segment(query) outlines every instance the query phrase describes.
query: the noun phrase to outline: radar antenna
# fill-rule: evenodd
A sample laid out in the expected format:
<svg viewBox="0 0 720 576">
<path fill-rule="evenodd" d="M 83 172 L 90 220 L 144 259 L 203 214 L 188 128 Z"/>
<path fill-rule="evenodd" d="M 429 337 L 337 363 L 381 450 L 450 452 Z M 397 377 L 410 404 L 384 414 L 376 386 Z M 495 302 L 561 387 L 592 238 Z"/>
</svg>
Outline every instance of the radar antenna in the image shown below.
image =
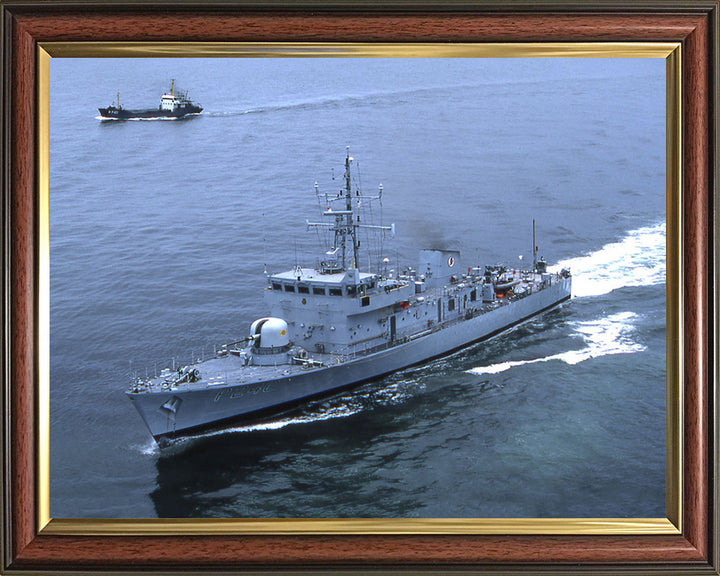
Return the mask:
<svg viewBox="0 0 720 576">
<path fill-rule="evenodd" d="M 387 226 L 367 224 L 360 224 L 359 215 L 356 219 L 353 203 L 350 165 L 354 159 L 349 155 L 349 145 L 346 149 L 345 170 L 345 185 L 338 195 L 332 198 L 326 197 L 327 208 L 322 212 L 323 216 L 334 217 L 334 223 L 314 222 L 306 222 L 308 227 L 325 227 L 334 233 L 334 245 L 327 255 L 333 256 L 340 251 L 340 265 L 342 270 L 347 270 L 347 243 L 349 238 L 352 244 L 352 255 L 351 268 L 359 270 L 359 252 L 360 244 L 357 232 L 357 228 L 373 229 L 385 231 L 389 231 L 394 234 L 394 226 Z M 358 201 L 362 199 L 377 200 L 381 198 L 382 192 L 381 186 L 379 196 L 363 196 L 359 190 L 356 197 Z M 343 202 L 342 209 L 333 209 L 332 202 Z"/>
</svg>

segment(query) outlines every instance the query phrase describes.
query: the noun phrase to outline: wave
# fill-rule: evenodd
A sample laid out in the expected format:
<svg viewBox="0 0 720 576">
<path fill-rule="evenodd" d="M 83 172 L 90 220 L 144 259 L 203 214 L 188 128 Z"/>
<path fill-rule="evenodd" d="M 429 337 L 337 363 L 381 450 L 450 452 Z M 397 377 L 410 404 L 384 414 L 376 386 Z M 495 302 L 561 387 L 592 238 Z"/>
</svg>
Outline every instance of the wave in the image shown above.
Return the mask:
<svg viewBox="0 0 720 576">
<path fill-rule="evenodd" d="M 664 284 L 666 277 L 666 223 L 662 222 L 655 225 L 641 228 L 631 231 L 620 241 L 606 245 L 599 250 L 587 255 L 562 261 L 550 268 L 555 272 L 563 268 L 569 268 L 573 275 L 573 297 L 599 296 L 624 287 L 646 286 Z"/>
<path fill-rule="evenodd" d="M 482 367 L 476 367 L 466 371 L 475 374 L 495 374 L 519 366 L 556 360 L 565 362 L 570 365 L 574 365 L 586 360 L 607 355 L 635 353 L 645 350 L 645 346 L 633 341 L 632 336 L 639 316 L 632 312 L 623 312 L 596 320 L 573 323 L 575 327 L 575 333 L 570 336 L 582 338 L 587 347 L 535 359 L 503 362 Z"/>
</svg>

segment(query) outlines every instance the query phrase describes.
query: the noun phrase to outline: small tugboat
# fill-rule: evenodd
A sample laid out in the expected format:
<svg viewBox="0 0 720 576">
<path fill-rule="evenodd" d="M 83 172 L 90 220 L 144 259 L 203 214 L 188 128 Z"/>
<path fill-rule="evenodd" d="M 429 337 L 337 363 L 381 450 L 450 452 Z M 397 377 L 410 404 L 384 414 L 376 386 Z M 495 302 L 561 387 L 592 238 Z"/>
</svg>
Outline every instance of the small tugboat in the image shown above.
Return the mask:
<svg viewBox="0 0 720 576">
<path fill-rule="evenodd" d="M 200 106 L 187 98 L 187 92 L 176 91 L 174 87 L 174 80 L 172 80 L 170 92 L 162 95 L 160 106 L 156 109 L 149 109 L 135 110 L 123 108 L 120 102 L 119 92 L 117 95 L 117 106 L 114 101 L 108 108 L 98 108 L 102 119 L 110 119 L 161 118 L 181 118 L 193 114 L 199 114 L 204 109 Z"/>
<path fill-rule="evenodd" d="M 213 357 L 179 367 L 169 366 L 154 378 L 134 378 L 127 393 L 155 440 L 161 443 L 175 436 L 235 419 L 252 420 L 269 413 L 274 414 L 312 398 L 323 396 L 446 354 L 499 333 L 571 298 L 571 271 L 549 272 L 544 259 L 537 260 L 533 223 L 533 269 L 519 271 L 502 265 L 461 267 L 458 250 L 421 249 L 417 268 L 388 270 L 389 260 L 379 252 L 377 262 L 361 261 L 359 233 L 394 234 L 394 227 L 364 223 L 370 203 L 382 200 L 383 186 L 376 195 L 366 195 L 352 184 L 350 167 L 353 160 L 348 153 L 345 160 L 344 188 L 334 194 L 321 193 L 315 184 L 315 191 L 322 208 L 322 222 L 306 222 L 307 227 L 329 231 L 327 250 L 314 268 L 297 266 L 284 272 L 268 275 L 263 297 L 271 315 L 253 321 L 247 336 L 217 348 Z"/>
</svg>

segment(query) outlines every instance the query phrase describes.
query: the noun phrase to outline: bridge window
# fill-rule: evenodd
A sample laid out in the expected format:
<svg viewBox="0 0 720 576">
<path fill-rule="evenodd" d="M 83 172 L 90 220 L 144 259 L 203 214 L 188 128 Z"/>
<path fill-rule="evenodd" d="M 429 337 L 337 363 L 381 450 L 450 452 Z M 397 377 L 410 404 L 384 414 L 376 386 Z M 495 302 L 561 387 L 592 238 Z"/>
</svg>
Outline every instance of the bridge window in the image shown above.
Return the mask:
<svg viewBox="0 0 720 576">
<path fill-rule="evenodd" d="M 309 294 L 309 287 L 300 285 L 299 287 L 298 285 L 298 293 L 305 294 Z"/>
<path fill-rule="evenodd" d="M 282 287 L 281 283 L 273 282 L 272 285 L 272 289 L 275 290 L 281 290 L 282 288 Z"/>
<path fill-rule="evenodd" d="M 285 284 L 284 287 L 285 292 L 295 292 L 295 286 L 291 284 Z"/>
<path fill-rule="evenodd" d="M 342 289 L 340 288 L 329 288 L 329 295 L 332 296 L 342 296 Z"/>
<path fill-rule="evenodd" d="M 320 287 L 314 286 L 312 289 L 312 293 L 315 295 L 325 295 L 325 289 L 324 287 Z"/>
<path fill-rule="evenodd" d="M 476 289 L 473 289 L 470 293 L 470 300 L 472 301 L 476 301 L 477 296 L 477 292 Z"/>
<path fill-rule="evenodd" d="M 455 299 L 452 298 L 448 300 L 448 311 L 454 311 L 455 309 Z"/>
<path fill-rule="evenodd" d="M 361 306 L 364 307 L 369 305 L 370 303 L 370 297 L 368 296 L 363 296 L 361 300 Z"/>
</svg>

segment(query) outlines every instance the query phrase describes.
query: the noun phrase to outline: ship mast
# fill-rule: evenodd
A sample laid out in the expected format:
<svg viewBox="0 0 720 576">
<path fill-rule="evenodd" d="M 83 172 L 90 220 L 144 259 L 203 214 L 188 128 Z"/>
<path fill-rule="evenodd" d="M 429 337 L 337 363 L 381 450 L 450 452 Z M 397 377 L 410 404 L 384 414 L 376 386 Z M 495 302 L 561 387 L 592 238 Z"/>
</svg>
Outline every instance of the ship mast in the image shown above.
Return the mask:
<svg viewBox="0 0 720 576">
<path fill-rule="evenodd" d="M 345 210 L 328 210 L 326 214 L 335 216 L 335 224 L 333 228 L 335 234 L 334 249 L 340 248 L 341 252 L 341 265 L 343 270 L 347 270 L 347 240 L 349 235 L 351 239 L 353 252 L 352 257 L 352 268 L 357 268 L 358 264 L 358 253 L 359 247 L 356 232 L 356 225 L 353 218 L 351 179 L 350 163 L 354 160 L 349 154 L 349 145 L 346 149 L 345 172 L 345 187 L 344 191 L 345 205 Z"/>
<path fill-rule="evenodd" d="M 346 220 L 344 228 L 342 231 L 342 267 L 346 270 L 346 242 L 348 233 L 351 237 L 353 248 L 353 253 L 352 268 L 357 268 L 358 264 L 358 250 L 359 248 L 353 218 L 352 202 L 351 181 L 350 163 L 352 159 L 349 154 L 349 147 L 346 147 L 345 174 L 345 180 Z"/>
<path fill-rule="evenodd" d="M 321 215 L 325 216 L 334 217 L 334 224 L 306 221 L 307 227 L 327 227 L 334 233 L 334 245 L 332 250 L 327 253 L 331 257 L 340 252 L 340 264 L 342 270 L 347 270 L 347 241 L 349 236 L 352 243 L 352 254 L 351 269 L 358 269 L 359 263 L 359 244 L 357 233 L 357 228 L 373 229 L 383 232 L 388 231 L 394 235 L 394 225 L 386 226 L 359 223 L 359 217 L 355 220 L 352 202 L 352 190 L 350 164 L 354 159 L 349 155 L 349 145 L 346 149 L 345 172 L 345 186 L 338 195 L 332 198 L 325 197 L 328 207 Z M 357 199 L 380 200 L 382 196 L 382 185 L 380 185 L 378 196 L 368 196 L 362 195 L 358 192 Z M 332 202 L 340 202 L 344 199 L 344 209 L 337 210 L 332 208 Z M 316 183 L 316 195 L 318 192 Z"/>
</svg>

